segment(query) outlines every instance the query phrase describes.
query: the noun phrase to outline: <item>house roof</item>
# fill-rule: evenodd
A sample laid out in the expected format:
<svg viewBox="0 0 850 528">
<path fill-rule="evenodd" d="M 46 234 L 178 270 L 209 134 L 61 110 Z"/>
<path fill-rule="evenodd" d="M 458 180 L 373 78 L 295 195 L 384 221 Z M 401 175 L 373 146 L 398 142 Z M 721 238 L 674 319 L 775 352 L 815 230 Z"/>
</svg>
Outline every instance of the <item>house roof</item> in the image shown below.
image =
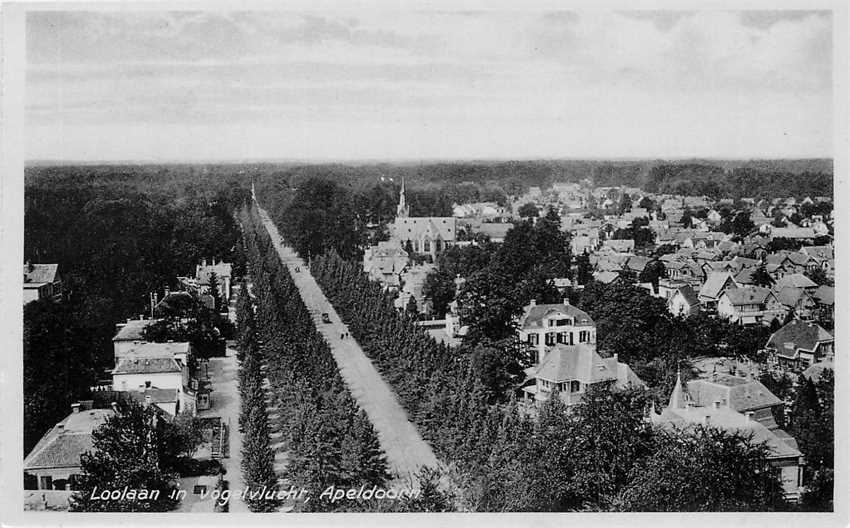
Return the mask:
<svg viewBox="0 0 850 528">
<path fill-rule="evenodd" d="M 819 361 L 813 364 L 803 371 L 803 376 L 804 376 L 810 379 L 815 383 L 818 383 L 825 370 L 834 370 L 834 365 L 833 361 L 829 360 L 830 361 Z"/>
<path fill-rule="evenodd" d="M 818 285 L 810 279 L 804 275 L 799 273 L 793 273 L 785 276 L 778 280 L 775 286 L 776 289 L 780 289 L 785 287 L 804 288 L 817 288 Z"/>
<path fill-rule="evenodd" d="M 700 289 L 699 296 L 707 298 L 715 299 L 719 297 L 723 290 L 727 287 L 727 283 L 734 283 L 734 281 L 731 274 L 727 272 L 720 272 L 716 271 L 710 273 Z"/>
<path fill-rule="evenodd" d="M 804 289 L 788 286 L 782 288 L 775 291 L 776 298 L 783 306 L 795 306 L 801 298 L 808 295 Z"/>
<path fill-rule="evenodd" d="M 535 373 L 535 377 L 553 382 L 560 382 L 570 380 L 577 380 L 587 384 L 618 380 L 617 371 L 605 360 L 600 357 L 592 346 L 583 343 L 576 345 L 564 345 L 560 344 L 549 348 L 543 360 Z"/>
<path fill-rule="evenodd" d="M 113 375 L 142 374 L 167 373 L 180 373 L 182 369 L 173 357 L 156 357 L 154 358 L 130 358 L 122 359 L 113 371 Z"/>
<path fill-rule="evenodd" d="M 805 322 L 795 319 L 784 326 L 771 335 L 766 346 L 768 348 L 773 348 L 781 355 L 788 357 L 794 357 L 799 350 L 813 351 L 819 343 L 834 341 L 833 335 L 815 323 Z"/>
<path fill-rule="evenodd" d="M 220 280 L 225 277 L 232 277 L 232 264 L 230 263 L 220 262 L 212 265 L 198 265 L 196 268 L 196 278 L 201 285 L 208 285 L 211 274 L 215 273 L 218 280 Z"/>
<path fill-rule="evenodd" d="M 434 239 L 440 239 L 450 241 L 456 240 L 456 219 L 453 217 L 403 217 L 401 218 L 396 218 L 393 227 L 393 233 L 398 240 L 417 240 L 428 234 Z"/>
<path fill-rule="evenodd" d="M 601 271 L 593 274 L 595 280 L 604 284 L 609 284 L 619 278 L 619 274 L 612 271 Z"/>
<path fill-rule="evenodd" d="M 80 455 L 93 449 L 91 434 L 93 430 L 104 423 L 108 417 L 114 414 L 113 409 L 90 409 L 72 413 L 46 433 L 24 460 L 24 469 L 29 470 L 41 468 L 70 467 L 76 467 L 80 465 Z"/>
<path fill-rule="evenodd" d="M 177 354 L 188 354 L 190 350 L 190 342 L 151 342 L 143 341 L 138 343 L 134 343 L 130 345 L 125 353 L 127 357 L 170 358 Z"/>
<path fill-rule="evenodd" d="M 36 264 L 30 263 L 29 265 L 25 264 L 23 266 L 23 272 L 24 276 L 23 280 L 24 284 L 42 284 L 55 282 L 57 279 L 58 264 Z"/>
<path fill-rule="evenodd" d="M 821 246 L 805 246 L 800 249 L 800 251 L 812 257 L 823 259 L 827 259 L 834 258 L 834 251 L 832 246 L 828 245 L 823 245 Z"/>
<path fill-rule="evenodd" d="M 594 326 L 595 324 L 591 317 L 585 312 L 572 305 L 562 303 L 552 304 L 534 304 L 525 305 L 524 311 L 519 320 L 520 328 L 524 329 L 535 328 L 542 328 L 544 319 L 554 316 L 568 316 L 574 319 L 575 326 Z"/>
<path fill-rule="evenodd" d="M 695 306 L 699 304 L 699 301 L 696 293 L 693 288 L 689 285 L 685 285 L 677 288 L 676 292 L 682 296 L 687 303 L 691 306 Z"/>
<path fill-rule="evenodd" d="M 828 286 L 823 285 L 818 287 L 813 294 L 813 296 L 820 304 L 827 305 L 834 305 L 834 287 Z"/>
<path fill-rule="evenodd" d="M 794 227 L 772 227 L 770 234 L 772 238 L 806 239 L 815 238 L 816 234 L 812 228 Z"/>
<path fill-rule="evenodd" d="M 639 256 L 634 256 L 629 258 L 627 265 L 629 269 L 640 272 L 644 270 L 647 264 L 651 259 L 647 257 Z"/>
<path fill-rule="evenodd" d="M 146 327 L 153 323 L 159 321 L 156 319 L 147 319 L 143 320 L 130 320 L 119 329 L 112 341 L 139 341 L 144 340 L 143 332 Z"/>
<path fill-rule="evenodd" d="M 712 406 L 714 401 L 725 401 L 734 410 L 741 412 L 779 405 L 783 402 L 757 380 L 726 374 L 717 374 L 710 378 L 695 379 L 688 382 L 688 392 L 696 405 L 705 406 Z"/>
<path fill-rule="evenodd" d="M 635 246 L 635 242 L 633 239 L 617 240 L 610 239 L 603 242 L 603 246 L 607 247 L 619 252 L 625 252 L 633 250 Z"/>
<path fill-rule="evenodd" d="M 769 289 L 755 286 L 746 286 L 742 287 L 735 287 L 726 289 L 722 295 L 725 295 L 733 306 L 737 306 L 755 304 L 760 304 L 764 303 L 767 297 L 771 292 Z"/>
</svg>

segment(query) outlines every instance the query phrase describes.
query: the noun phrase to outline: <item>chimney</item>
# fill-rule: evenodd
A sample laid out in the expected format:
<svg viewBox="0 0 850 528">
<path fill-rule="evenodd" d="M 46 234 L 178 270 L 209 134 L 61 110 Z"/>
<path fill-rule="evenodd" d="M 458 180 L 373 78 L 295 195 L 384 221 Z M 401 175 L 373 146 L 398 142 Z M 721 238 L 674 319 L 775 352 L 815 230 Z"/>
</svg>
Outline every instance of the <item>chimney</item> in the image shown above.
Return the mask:
<svg viewBox="0 0 850 528">
<path fill-rule="evenodd" d="M 746 411 L 745 415 L 746 415 L 748 421 L 755 421 L 754 416 L 754 412 L 752 411 Z"/>
<path fill-rule="evenodd" d="M 567 306 L 570 306 L 569 299 L 565 297 L 563 300 L 563 304 Z"/>
<path fill-rule="evenodd" d="M 117 402 L 112 401 L 110 405 L 111 405 L 112 410 L 117 413 L 118 411 L 118 406 Z"/>
<path fill-rule="evenodd" d="M 145 395 L 144 402 L 145 407 L 147 407 L 151 405 L 152 401 L 152 397 L 149 395 Z"/>
<path fill-rule="evenodd" d="M 62 423 L 56 425 L 56 428 L 60 433 L 64 431 L 64 424 L 60 424 Z"/>
<path fill-rule="evenodd" d="M 81 408 L 81 404 L 78 402 L 76 403 L 71 404 L 71 408 L 73 413 L 79 413 Z"/>
<path fill-rule="evenodd" d="M 201 265 L 202 267 L 206 267 L 206 259 L 205 257 L 202 261 Z"/>
<path fill-rule="evenodd" d="M 615 362 L 618 362 L 618 353 L 614 353 L 613 356 L 613 360 L 614 358 Z"/>
<path fill-rule="evenodd" d="M 532 307 L 536 306 L 536 299 L 531 299 L 530 304 L 531 308 Z"/>
<path fill-rule="evenodd" d="M 704 419 L 705 426 L 706 425 L 710 425 L 711 423 L 711 417 L 710 415 L 706 415 Z"/>
<path fill-rule="evenodd" d="M 719 400 L 715 400 L 713 403 L 714 409 L 720 409 L 721 403 L 721 401 Z"/>
</svg>

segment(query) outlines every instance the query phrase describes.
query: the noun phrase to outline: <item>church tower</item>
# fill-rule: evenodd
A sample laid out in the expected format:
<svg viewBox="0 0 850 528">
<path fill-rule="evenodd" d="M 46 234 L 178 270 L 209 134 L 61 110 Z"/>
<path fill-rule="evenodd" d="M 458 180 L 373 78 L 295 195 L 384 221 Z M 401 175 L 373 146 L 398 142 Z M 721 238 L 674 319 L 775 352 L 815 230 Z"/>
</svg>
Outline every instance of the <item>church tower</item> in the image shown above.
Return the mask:
<svg viewBox="0 0 850 528">
<path fill-rule="evenodd" d="M 405 196 L 404 178 L 402 177 L 400 196 L 399 202 L 397 208 L 397 218 L 409 218 L 409 207 L 406 205 Z"/>
</svg>

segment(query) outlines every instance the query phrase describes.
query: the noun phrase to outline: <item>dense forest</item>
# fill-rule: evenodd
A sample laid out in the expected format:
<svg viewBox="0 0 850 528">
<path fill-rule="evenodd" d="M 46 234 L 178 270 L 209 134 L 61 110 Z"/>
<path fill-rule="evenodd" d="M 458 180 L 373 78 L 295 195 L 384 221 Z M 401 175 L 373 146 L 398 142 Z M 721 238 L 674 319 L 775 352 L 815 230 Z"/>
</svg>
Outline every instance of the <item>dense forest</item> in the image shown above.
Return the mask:
<svg viewBox="0 0 850 528">
<path fill-rule="evenodd" d="M 30 169 L 25 186 L 25 258 L 35 263 L 58 263 L 64 294 L 61 303 L 44 300 L 27 304 L 24 311 L 24 448 L 27 453 L 43 433 L 68 413 L 70 403 L 84 397 L 113 360 L 112 342 L 116 323 L 150 312 L 149 293 L 177 286 L 176 276 L 194 274 L 194 266 L 206 257 L 233 261 L 239 273 L 241 252 L 235 251 L 239 230 L 231 213 L 249 192 L 247 182 L 191 167 L 65 167 Z"/>
</svg>

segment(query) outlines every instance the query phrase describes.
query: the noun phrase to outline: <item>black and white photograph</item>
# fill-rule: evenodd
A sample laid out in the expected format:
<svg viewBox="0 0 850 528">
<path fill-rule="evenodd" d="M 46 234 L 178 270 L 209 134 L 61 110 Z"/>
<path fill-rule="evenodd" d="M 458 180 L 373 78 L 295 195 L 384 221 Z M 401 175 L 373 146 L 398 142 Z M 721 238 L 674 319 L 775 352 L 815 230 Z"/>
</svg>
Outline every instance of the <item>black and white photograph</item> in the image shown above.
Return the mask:
<svg viewBox="0 0 850 528">
<path fill-rule="evenodd" d="M 847 8 L 835 2 L 788 8 L 726 2 L 592 6 L 575 3 L 321 3 L 4 3 L 3 16 L 3 340 L 2 433 L 3 507 L 19 523 L 69 524 L 94 513 L 187 513 L 230 522 L 302 523 L 316 513 L 333 525 L 386 519 L 467 525 L 466 513 L 525 513 L 493 522 L 564 527 L 586 513 L 623 524 L 636 512 L 689 513 L 758 512 L 749 525 L 847 526 L 847 389 L 835 288 L 841 284 L 841 191 L 847 172 Z"/>
</svg>

